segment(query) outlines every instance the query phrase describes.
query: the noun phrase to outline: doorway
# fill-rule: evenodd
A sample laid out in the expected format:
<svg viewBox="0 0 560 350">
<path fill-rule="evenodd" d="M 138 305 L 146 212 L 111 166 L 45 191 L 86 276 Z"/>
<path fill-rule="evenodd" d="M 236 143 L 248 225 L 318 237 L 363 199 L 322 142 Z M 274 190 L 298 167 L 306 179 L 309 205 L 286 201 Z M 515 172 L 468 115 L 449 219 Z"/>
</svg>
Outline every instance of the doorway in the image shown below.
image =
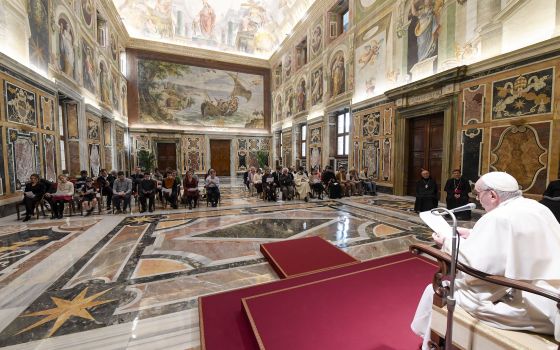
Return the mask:
<svg viewBox="0 0 560 350">
<path fill-rule="evenodd" d="M 443 159 L 444 114 L 441 112 L 426 116 L 414 118 L 409 121 L 408 144 L 408 170 L 407 189 L 406 194 L 414 196 L 416 191 L 415 187 L 417 182 L 420 178 L 420 173 L 422 169 L 426 169 L 430 171 L 431 176 L 441 188 L 442 163 Z"/>
<path fill-rule="evenodd" d="M 157 160 L 158 168 L 163 171 L 168 168 L 172 169 L 177 170 L 176 143 L 157 143 Z"/>
<path fill-rule="evenodd" d="M 210 140 L 210 148 L 211 166 L 216 172 L 217 176 L 230 176 L 230 148 L 231 140 Z"/>
</svg>

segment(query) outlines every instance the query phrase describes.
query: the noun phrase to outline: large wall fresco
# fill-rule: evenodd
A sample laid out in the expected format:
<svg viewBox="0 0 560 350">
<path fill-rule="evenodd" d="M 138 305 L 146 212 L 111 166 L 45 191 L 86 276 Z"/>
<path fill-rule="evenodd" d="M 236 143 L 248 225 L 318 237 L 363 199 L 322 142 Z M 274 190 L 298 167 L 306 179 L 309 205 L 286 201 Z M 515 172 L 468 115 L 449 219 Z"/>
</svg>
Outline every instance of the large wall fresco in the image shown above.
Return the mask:
<svg viewBox="0 0 560 350">
<path fill-rule="evenodd" d="M 289 1 L 277 0 L 198 0 L 192 1 L 172 0 L 138 1 L 114 0 L 114 4 L 122 17 L 130 36 L 221 51 L 228 51 L 245 55 L 251 55 L 268 58 L 284 38 L 285 34 L 290 33 L 293 27 L 303 16 L 314 1 L 308 0 Z"/>
<path fill-rule="evenodd" d="M 48 28 L 49 12 L 49 0 L 28 0 L 26 4 L 28 11 L 28 17 L 29 27 L 31 34 L 29 38 L 29 49 L 30 63 L 43 71 L 47 71 L 49 59 L 49 32 Z"/>
<path fill-rule="evenodd" d="M 251 74 L 152 60 L 140 59 L 138 65 L 139 123 L 144 124 L 166 124 L 170 125 L 235 128 L 264 129 L 264 76 Z"/>
</svg>

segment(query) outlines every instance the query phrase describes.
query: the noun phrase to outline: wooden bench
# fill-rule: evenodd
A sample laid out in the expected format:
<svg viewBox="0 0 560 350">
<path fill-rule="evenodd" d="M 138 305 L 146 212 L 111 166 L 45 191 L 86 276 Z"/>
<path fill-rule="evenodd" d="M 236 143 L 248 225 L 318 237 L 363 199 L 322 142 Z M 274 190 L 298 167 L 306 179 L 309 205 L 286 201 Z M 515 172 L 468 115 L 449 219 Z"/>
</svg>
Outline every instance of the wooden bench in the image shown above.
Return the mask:
<svg viewBox="0 0 560 350">
<path fill-rule="evenodd" d="M 522 331 L 515 331 L 499 329 L 488 325 L 473 317 L 457 305 L 455 309 L 453 320 L 453 346 L 457 349 L 475 349 L 492 350 L 496 349 L 553 350 L 560 350 L 560 343 L 556 342 L 553 336 L 539 334 Z M 434 287 L 434 302 L 432 308 L 431 339 L 430 346 L 435 349 L 443 349 L 445 342 L 447 312 L 445 301 L 449 289 L 442 282 L 450 271 L 451 259 L 449 254 L 444 253 L 439 249 L 425 244 L 414 244 L 409 247 L 410 252 L 417 255 L 424 254 L 435 258 L 439 266 L 439 270 L 435 274 L 432 282 Z M 520 290 L 536 294 L 554 301 L 560 311 L 560 295 L 551 292 L 522 281 L 510 279 L 500 276 L 490 275 L 460 263 L 457 263 L 458 270 L 487 282 Z"/>
</svg>

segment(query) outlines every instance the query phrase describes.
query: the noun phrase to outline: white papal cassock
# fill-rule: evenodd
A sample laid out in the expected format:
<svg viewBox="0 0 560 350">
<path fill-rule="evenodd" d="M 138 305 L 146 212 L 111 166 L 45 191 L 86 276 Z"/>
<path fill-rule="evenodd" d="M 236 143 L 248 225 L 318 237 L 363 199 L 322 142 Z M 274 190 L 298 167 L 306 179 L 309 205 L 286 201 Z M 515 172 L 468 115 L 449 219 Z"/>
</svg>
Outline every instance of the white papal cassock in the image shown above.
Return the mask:
<svg viewBox="0 0 560 350">
<path fill-rule="evenodd" d="M 476 223 L 467 239 L 460 238 L 459 261 L 476 269 L 487 273 L 525 281 L 558 294 L 560 290 L 560 225 L 550 210 L 536 201 L 521 197 L 517 197 L 503 202 L 493 210 L 487 213 Z M 456 279 L 456 299 L 459 306 L 478 319 L 498 328 L 524 330 L 555 335 L 556 340 L 560 340 L 560 315 L 554 302 L 527 292 L 513 291 L 509 288 L 491 284 L 459 272 Z M 431 299 L 433 291 L 429 285 L 430 293 L 425 292 L 423 298 L 420 303 L 412 327 L 415 332 L 422 335 L 429 329 L 429 314 L 431 310 Z M 442 250 L 451 253 L 451 240 L 449 236 L 444 242 Z"/>
</svg>

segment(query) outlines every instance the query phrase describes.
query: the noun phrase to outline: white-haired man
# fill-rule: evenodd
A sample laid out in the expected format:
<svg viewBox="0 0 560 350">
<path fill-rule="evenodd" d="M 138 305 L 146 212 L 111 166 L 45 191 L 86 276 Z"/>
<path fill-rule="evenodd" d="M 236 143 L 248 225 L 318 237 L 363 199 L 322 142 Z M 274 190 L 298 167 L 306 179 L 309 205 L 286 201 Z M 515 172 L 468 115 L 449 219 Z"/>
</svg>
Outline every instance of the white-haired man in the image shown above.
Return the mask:
<svg viewBox="0 0 560 350">
<path fill-rule="evenodd" d="M 458 228 L 460 239 L 459 259 L 462 263 L 489 274 L 527 281 L 553 292 L 558 292 L 560 285 L 560 225 L 550 210 L 536 201 L 522 197 L 517 181 L 509 174 L 502 172 L 492 172 L 482 176 L 475 184 L 476 196 L 487 213 L 475 225 L 472 229 Z M 539 333 L 552 334 L 560 340 L 560 315 L 554 302 L 536 295 L 488 283 L 459 272 L 456 279 L 456 292 L 455 297 L 458 305 L 475 317 L 494 327 L 505 329 L 525 330 Z M 428 348 L 433 290 L 430 284 L 424 292 L 411 326 L 415 333 L 424 337 L 423 350 Z M 451 238 L 434 233 L 433 237 L 446 253 L 451 253 Z"/>
</svg>

